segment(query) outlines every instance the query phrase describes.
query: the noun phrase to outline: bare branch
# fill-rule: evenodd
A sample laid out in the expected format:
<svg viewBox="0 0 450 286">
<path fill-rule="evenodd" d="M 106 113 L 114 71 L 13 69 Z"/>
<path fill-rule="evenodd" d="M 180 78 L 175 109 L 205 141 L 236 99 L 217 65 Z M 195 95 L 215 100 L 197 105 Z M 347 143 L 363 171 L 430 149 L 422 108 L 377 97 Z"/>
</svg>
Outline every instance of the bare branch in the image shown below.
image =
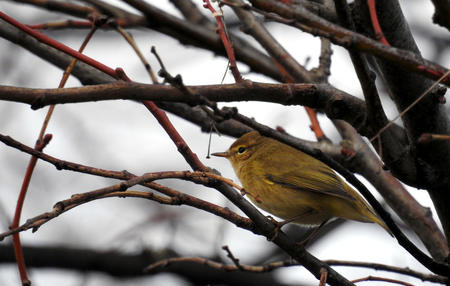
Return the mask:
<svg viewBox="0 0 450 286">
<path fill-rule="evenodd" d="M 103 273 L 109 275 L 114 278 L 126 279 L 147 276 L 151 277 L 142 270 L 150 264 L 165 258 L 176 257 L 180 255 L 173 250 L 168 248 L 155 250 L 148 248 L 141 250 L 136 253 L 123 253 L 116 249 L 109 249 L 105 251 L 99 251 L 98 249 L 78 248 L 65 245 L 42 245 L 36 246 L 24 245 L 24 251 L 25 257 L 28 261 L 27 265 L 37 271 L 43 268 L 76 271 L 81 274 L 89 271 Z M 200 285 L 212 284 L 221 281 L 221 283 L 254 286 L 288 286 L 288 284 L 280 283 L 276 277 L 270 273 L 226 272 L 219 270 L 208 268 L 202 265 L 193 263 L 178 263 L 163 269 L 163 272 L 177 275 L 182 278 L 187 280 L 192 283 Z M 15 263 L 15 258 L 11 245 L 0 244 L 0 262 L 4 265 Z"/>
<path fill-rule="evenodd" d="M 446 73 L 448 69 L 437 64 L 424 59 L 412 52 L 387 46 L 362 35 L 340 27 L 317 16 L 302 7 L 298 6 L 292 7 L 281 2 L 270 0 L 251 0 L 250 2 L 257 8 L 270 12 L 276 13 L 285 18 L 284 20 L 279 18 L 273 18 L 286 24 L 290 24 L 314 35 L 329 38 L 333 43 L 348 48 L 354 48 L 364 52 L 368 52 L 383 59 L 401 66 L 431 79 L 437 79 Z M 450 87 L 450 77 L 446 77 L 443 83 Z M 272 17 L 266 13 L 266 17 Z"/>
</svg>

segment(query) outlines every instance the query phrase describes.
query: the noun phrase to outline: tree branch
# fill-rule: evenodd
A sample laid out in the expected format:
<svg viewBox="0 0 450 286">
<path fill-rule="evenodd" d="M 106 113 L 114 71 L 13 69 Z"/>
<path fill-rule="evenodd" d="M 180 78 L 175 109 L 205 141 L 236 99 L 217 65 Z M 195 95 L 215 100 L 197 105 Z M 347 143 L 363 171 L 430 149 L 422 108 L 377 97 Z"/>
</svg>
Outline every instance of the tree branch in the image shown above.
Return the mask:
<svg viewBox="0 0 450 286">
<path fill-rule="evenodd" d="M 6 86 L 0 86 L 0 99 L 30 104 L 35 109 L 53 104 L 74 103 L 105 100 L 128 99 L 139 101 L 146 100 L 172 102 L 184 102 L 193 105 L 203 104 L 202 97 L 211 101 L 222 102 L 245 101 L 261 101 L 279 103 L 285 105 L 302 105 L 321 110 L 325 112 L 329 118 L 346 120 L 356 128 L 360 127 L 361 121 L 365 117 L 366 109 L 363 101 L 342 91 L 332 88 L 327 84 L 274 84 L 251 82 L 247 81 L 241 84 L 214 85 L 204 86 L 188 86 L 196 95 L 191 95 L 183 93 L 171 86 L 144 84 L 120 81 L 115 83 L 92 86 L 61 89 L 39 89 L 21 88 Z M 395 127 L 400 130 L 399 126 Z"/>
<path fill-rule="evenodd" d="M 347 280 L 324 263 L 319 260 L 304 249 L 298 247 L 295 241 L 280 231 L 273 242 L 299 262 L 319 279 L 321 269 L 326 269 L 328 273 L 331 285 L 352 285 Z M 240 194 L 223 182 L 219 182 L 213 186 L 238 207 L 253 221 L 254 225 L 247 226 L 247 230 L 259 235 L 263 235 L 268 238 L 272 238 L 275 227 L 271 220 L 263 215 L 248 201 Z M 144 182 L 147 178 L 139 177 L 132 177 L 129 181 L 109 187 L 96 190 L 85 195 L 77 196 L 62 202 L 56 204 L 53 211 L 41 215 L 34 218 L 17 229 L 2 234 L 2 236 L 33 227 L 39 227 L 39 223 L 55 217 L 79 203 L 85 201 L 85 197 L 89 200 L 98 196 L 102 196 L 108 193 L 117 191 L 130 185 Z M 29 147 L 20 146 L 22 149 L 26 149 L 35 156 L 40 158 L 41 153 Z M 9 138 L 1 135 L 0 139 L 7 142 L 18 144 Z M 237 223 L 236 225 L 244 228 L 245 224 Z M 47 155 L 47 159 L 52 159 Z M 84 167 L 80 169 L 86 171 Z M 61 167 L 61 163 L 57 165 Z M 116 172 L 111 173 L 116 175 Z"/>
<path fill-rule="evenodd" d="M 375 154 L 351 126 L 342 121 L 333 121 L 344 140 L 350 141 L 352 145 L 350 151 L 354 153 L 347 158 L 347 162 L 346 166 L 352 171 L 356 171 L 367 179 L 377 190 L 383 197 L 388 204 L 395 212 L 416 234 L 424 244 L 430 253 L 436 260 L 443 261 L 449 254 L 449 250 L 444 236 L 434 220 L 429 209 L 424 207 L 416 201 L 397 179 L 388 171 L 383 169 L 383 164 Z"/>
<path fill-rule="evenodd" d="M 370 53 L 389 62 L 434 80 L 438 79 L 448 71 L 448 69 L 437 64 L 426 60 L 414 53 L 409 51 L 386 46 L 376 41 L 357 33 L 352 32 L 325 20 L 317 16 L 300 6 L 289 6 L 279 1 L 269 0 L 249 0 L 253 5 L 259 9 L 277 14 L 286 19 L 277 18 L 277 20 L 294 26 L 314 35 L 329 38 L 333 43 L 348 48 L 354 48 L 364 52 Z M 446 77 L 442 83 L 450 87 L 450 77 Z"/>
<path fill-rule="evenodd" d="M 450 141 L 436 141 L 429 144 L 417 144 L 422 133 L 450 134 L 450 122 L 445 108 L 438 99 L 446 92 L 445 88 L 437 88 L 425 97 L 402 117 L 411 147 L 410 153 L 415 160 L 418 178 L 418 187 L 428 189 L 435 205 L 446 234 L 448 244 L 450 244 L 450 209 L 447 207 L 450 203 L 446 190 L 450 184 Z M 432 85 L 432 81 L 417 74 L 411 73 L 403 66 L 393 65 L 384 59 L 377 58 L 376 63 L 388 89 L 391 97 L 400 111 L 404 110 Z M 377 0 L 376 7 L 381 27 L 389 43 L 393 46 L 403 49 L 420 56 L 420 53 L 397 1 Z M 360 20 L 359 27 L 365 34 L 372 35 L 367 23 L 363 21 L 367 13 L 364 0 L 357 0 L 354 11 Z M 403 171 L 396 164 L 386 160 L 387 164 L 395 175 Z"/>
<path fill-rule="evenodd" d="M 135 254 L 126 254 L 115 250 L 103 251 L 94 250 L 83 248 L 75 248 L 61 245 L 51 246 L 24 246 L 24 253 L 27 261 L 27 265 L 32 268 L 52 268 L 83 272 L 90 271 L 101 272 L 119 278 L 128 278 L 141 277 L 145 275 L 152 276 L 143 272 L 143 269 L 147 266 L 162 259 L 179 256 L 176 252 L 170 249 L 166 249 L 154 251 L 151 249 L 145 249 Z M 175 274 L 197 285 L 204 285 L 216 283 L 221 283 L 229 285 L 270 286 L 289 286 L 286 284 L 280 283 L 276 277 L 271 273 L 256 274 L 252 273 L 240 272 L 230 273 L 208 268 L 202 265 L 190 263 L 184 263 L 179 265 L 173 265 L 165 268 L 162 272 Z M 2 244 L 0 247 L 0 264 L 6 264 L 15 263 L 12 246 Z"/>
</svg>

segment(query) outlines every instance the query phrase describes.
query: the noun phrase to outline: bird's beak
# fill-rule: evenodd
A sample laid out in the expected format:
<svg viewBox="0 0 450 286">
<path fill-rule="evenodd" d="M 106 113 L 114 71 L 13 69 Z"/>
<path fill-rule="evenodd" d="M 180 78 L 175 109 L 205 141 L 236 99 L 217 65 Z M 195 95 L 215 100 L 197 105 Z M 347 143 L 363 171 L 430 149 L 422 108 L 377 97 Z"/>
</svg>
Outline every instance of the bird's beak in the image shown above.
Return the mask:
<svg viewBox="0 0 450 286">
<path fill-rule="evenodd" d="M 223 157 L 227 158 L 229 157 L 229 153 L 227 152 L 215 152 L 217 153 L 212 153 L 211 155 L 219 157 Z"/>
</svg>

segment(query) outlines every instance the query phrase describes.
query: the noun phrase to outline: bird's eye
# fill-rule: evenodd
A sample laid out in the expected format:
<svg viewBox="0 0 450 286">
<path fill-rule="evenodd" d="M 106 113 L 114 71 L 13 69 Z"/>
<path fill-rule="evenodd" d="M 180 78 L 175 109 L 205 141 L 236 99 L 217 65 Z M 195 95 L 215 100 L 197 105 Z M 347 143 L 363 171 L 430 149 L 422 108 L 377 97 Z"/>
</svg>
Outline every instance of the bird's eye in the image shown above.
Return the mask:
<svg viewBox="0 0 450 286">
<path fill-rule="evenodd" d="M 244 153 L 245 152 L 247 148 L 245 147 L 239 147 L 238 152 L 240 154 Z"/>
</svg>

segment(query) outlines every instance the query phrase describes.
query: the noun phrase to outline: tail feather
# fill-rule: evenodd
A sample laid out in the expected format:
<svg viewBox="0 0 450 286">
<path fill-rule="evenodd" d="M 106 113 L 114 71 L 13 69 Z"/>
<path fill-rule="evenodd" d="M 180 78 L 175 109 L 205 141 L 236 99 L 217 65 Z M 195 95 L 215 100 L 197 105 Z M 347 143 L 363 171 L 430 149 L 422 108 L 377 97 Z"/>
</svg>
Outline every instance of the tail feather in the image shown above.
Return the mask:
<svg viewBox="0 0 450 286">
<path fill-rule="evenodd" d="M 388 227 L 382 220 L 379 216 L 374 213 L 372 213 L 373 212 L 375 212 L 371 209 L 368 209 L 371 211 L 371 214 L 370 220 L 375 223 L 376 223 L 382 227 L 393 237 L 394 237 L 393 233 L 391 231 Z"/>
<path fill-rule="evenodd" d="M 371 222 L 375 223 L 379 225 L 383 228 L 393 237 L 393 235 L 391 231 L 381 218 L 380 218 L 370 205 L 358 195 L 356 196 L 355 196 L 358 200 L 357 204 L 361 205 L 360 206 L 356 208 L 359 209 L 359 213 L 362 217 L 361 221 L 370 222 Z M 348 192 L 355 193 L 357 192 L 353 189 L 353 188 L 346 184 L 345 186 Z"/>
</svg>

